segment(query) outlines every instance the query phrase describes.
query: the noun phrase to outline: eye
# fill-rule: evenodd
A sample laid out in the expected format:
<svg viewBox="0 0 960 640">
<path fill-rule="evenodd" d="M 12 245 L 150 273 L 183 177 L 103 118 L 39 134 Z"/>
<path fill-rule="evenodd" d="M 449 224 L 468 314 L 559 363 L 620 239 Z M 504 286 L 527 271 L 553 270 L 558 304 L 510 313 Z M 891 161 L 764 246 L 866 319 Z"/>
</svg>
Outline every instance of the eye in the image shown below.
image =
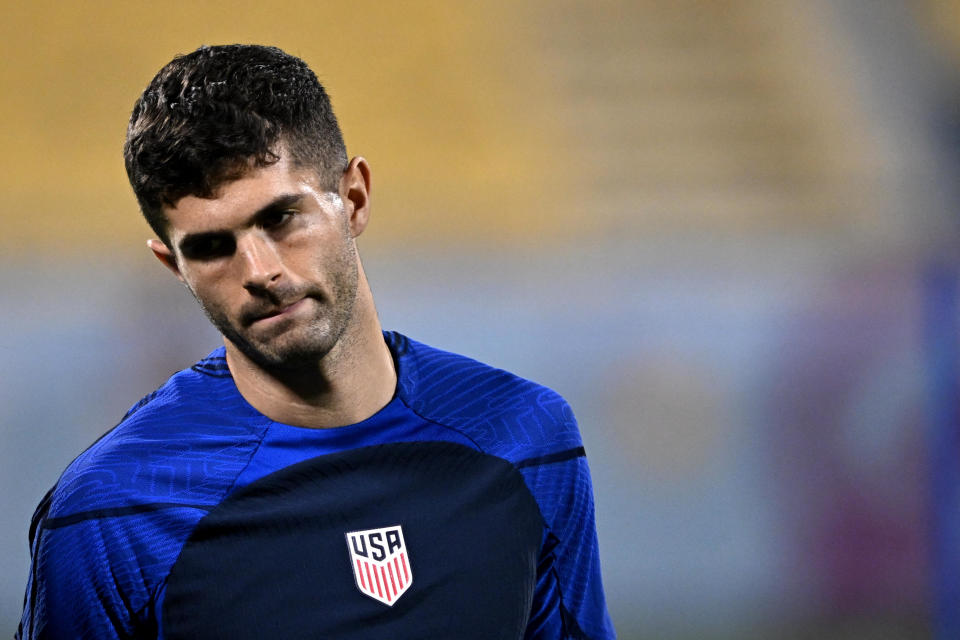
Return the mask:
<svg viewBox="0 0 960 640">
<path fill-rule="evenodd" d="M 259 222 L 261 227 L 267 230 L 278 229 L 288 222 L 297 213 L 293 210 L 287 209 L 278 209 L 265 212 L 262 216 Z"/>
<path fill-rule="evenodd" d="M 196 260 L 209 260 L 232 255 L 236 248 L 236 242 L 232 235 L 224 234 L 205 234 L 187 239 L 182 246 L 182 252 L 186 258 Z"/>
</svg>

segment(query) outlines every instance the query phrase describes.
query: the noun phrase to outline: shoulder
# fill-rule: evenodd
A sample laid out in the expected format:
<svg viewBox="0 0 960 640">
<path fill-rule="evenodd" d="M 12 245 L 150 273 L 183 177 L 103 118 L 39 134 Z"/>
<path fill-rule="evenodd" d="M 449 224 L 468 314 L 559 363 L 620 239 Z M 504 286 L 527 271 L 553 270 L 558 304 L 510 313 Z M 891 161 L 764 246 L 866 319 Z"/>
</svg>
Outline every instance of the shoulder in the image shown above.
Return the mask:
<svg viewBox="0 0 960 640">
<path fill-rule="evenodd" d="M 125 508 L 168 501 L 198 502 L 215 501 L 228 489 L 260 439 L 262 430 L 253 413 L 225 392 L 233 383 L 225 369 L 219 370 L 215 352 L 192 367 L 174 374 L 163 385 L 134 404 L 120 422 L 71 462 L 61 476 L 50 498 L 47 516 L 57 518 L 94 510 Z"/>
<path fill-rule="evenodd" d="M 561 395 L 547 387 L 465 356 L 434 348 L 396 333 L 387 333 L 387 339 L 398 363 L 398 392 L 406 404 L 424 418 L 458 430 L 475 442 L 482 450 L 505 458 L 515 463 L 583 446 L 572 409 Z"/>
</svg>

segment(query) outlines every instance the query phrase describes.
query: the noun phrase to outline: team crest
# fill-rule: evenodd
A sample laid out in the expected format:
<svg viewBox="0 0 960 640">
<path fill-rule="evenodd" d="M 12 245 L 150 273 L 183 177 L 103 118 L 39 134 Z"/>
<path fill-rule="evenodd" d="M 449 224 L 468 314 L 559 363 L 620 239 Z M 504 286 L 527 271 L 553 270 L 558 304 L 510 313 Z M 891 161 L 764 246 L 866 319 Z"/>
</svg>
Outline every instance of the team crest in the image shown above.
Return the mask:
<svg viewBox="0 0 960 640">
<path fill-rule="evenodd" d="M 390 607 L 405 593 L 412 583 L 413 577 L 401 525 L 345 533 L 353 571 L 357 587 L 364 594 Z"/>
</svg>

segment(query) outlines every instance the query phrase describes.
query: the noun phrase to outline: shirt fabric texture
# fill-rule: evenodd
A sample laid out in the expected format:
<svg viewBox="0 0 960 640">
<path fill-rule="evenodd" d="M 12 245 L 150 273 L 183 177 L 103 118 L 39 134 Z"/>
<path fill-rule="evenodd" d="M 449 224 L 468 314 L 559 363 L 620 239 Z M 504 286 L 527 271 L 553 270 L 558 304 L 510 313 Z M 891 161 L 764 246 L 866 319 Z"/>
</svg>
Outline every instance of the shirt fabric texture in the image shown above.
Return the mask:
<svg viewBox="0 0 960 640">
<path fill-rule="evenodd" d="M 361 423 L 330 429 L 311 429 L 274 422 L 249 405 L 236 388 L 221 347 L 135 404 L 119 423 L 71 463 L 38 507 L 30 527 L 32 565 L 18 639 L 69 638 L 474 638 L 603 639 L 615 637 L 602 591 L 590 476 L 576 420 L 565 400 L 552 390 L 462 356 L 435 349 L 393 332 L 384 333 L 399 375 L 395 395 L 385 407 Z M 393 563 L 366 562 L 363 553 L 384 555 L 368 532 L 390 530 Z"/>
</svg>

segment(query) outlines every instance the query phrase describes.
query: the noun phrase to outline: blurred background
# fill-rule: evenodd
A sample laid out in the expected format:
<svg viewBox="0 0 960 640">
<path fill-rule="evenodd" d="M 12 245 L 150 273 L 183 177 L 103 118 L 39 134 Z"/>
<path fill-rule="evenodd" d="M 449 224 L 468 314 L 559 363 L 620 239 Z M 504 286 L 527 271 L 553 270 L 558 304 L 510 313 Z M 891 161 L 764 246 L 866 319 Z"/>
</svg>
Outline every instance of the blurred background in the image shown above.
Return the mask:
<svg viewBox="0 0 960 640">
<path fill-rule="evenodd" d="M 272 43 L 306 59 L 330 91 L 351 155 L 364 155 L 373 167 L 373 216 L 360 246 L 385 328 L 509 369 L 559 390 L 577 411 L 593 473 L 605 584 L 611 614 L 622 638 L 960 638 L 960 435 L 958 425 L 960 205 L 960 0 L 687 0 L 476 2 L 105 2 L 5 2 L 0 30 L 0 425 L 0 636 L 16 629 L 28 572 L 27 528 L 32 509 L 69 461 L 118 420 L 133 402 L 217 346 L 218 338 L 188 295 L 151 257 L 143 244 L 149 233 L 126 182 L 120 154 L 129 110 L 147 81 L 173 56 L 205 44 Z"/>
</svg>

